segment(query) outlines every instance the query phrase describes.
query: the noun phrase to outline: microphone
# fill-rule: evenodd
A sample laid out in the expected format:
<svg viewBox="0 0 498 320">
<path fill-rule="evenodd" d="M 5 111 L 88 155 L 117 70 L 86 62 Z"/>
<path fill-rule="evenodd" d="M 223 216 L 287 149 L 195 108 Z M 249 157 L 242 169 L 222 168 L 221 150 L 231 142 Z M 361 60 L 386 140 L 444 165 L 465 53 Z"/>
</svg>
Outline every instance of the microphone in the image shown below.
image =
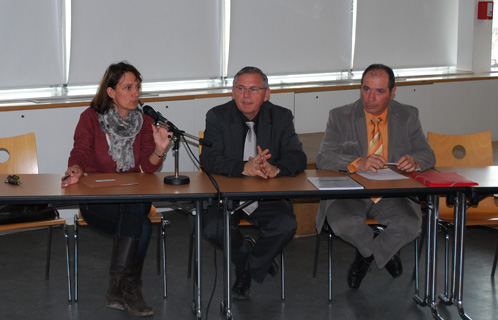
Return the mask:
<svg viewBox="0 0 498 320">
<path fill-rule="evenodd" d="M 212 143 L 208 141 L 201 138 L 200 139 L 194 136 L 187 134 L 183 131 L 178 129 L 175 125 L 165 118 L 160 112 L 156 112 L 153 108 L 148 105 L 146 105 L 142 108 L 144 113 L 152 118 L 153 118 L 156 124 L 160 122 L 167 125 L 166 129 L 175 133 L 175 134 L 186 135 L 190 138 L 195 139 L 196 139 L 205 146 L 210 147 L 212 146 Z"/>
<path fill-rule="evenodd" d="M 143 108 L 143 112 L 147 115 L 154 119 L 155 122 L 162 122 L 168 124 L 169 124 L 169 122 L 161 113 L 157 112 L 151 107 L 149 105 L 145 105 Z"/>
</svg>

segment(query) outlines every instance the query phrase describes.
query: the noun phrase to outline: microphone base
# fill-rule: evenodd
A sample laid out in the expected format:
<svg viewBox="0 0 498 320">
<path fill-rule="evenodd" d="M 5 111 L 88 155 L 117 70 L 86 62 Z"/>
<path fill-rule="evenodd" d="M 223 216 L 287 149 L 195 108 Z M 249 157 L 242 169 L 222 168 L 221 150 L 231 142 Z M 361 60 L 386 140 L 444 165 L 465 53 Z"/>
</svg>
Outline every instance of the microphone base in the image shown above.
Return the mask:
<svg viewBox="0 0 498 320">
<path fill-rule="evenodd" d="M 189 184 L 190 182 L 190 178 L 187 176 L 180 175 L 178 176 L 171 175 L 173 176 L 168 176 L 164 177 L 164 184 L 175 185 L 180 185 Z"/>
</svg>

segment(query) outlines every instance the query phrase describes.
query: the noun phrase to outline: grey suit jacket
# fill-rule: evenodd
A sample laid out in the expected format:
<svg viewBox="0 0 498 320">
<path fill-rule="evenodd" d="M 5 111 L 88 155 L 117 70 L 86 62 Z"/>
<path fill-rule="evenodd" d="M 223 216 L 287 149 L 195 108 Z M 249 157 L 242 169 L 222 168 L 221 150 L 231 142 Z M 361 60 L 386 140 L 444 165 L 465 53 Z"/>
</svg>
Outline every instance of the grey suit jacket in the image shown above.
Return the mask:
<svg viewBox="0 0 498 320">
<path fill-rule="evenodd" d="M 241 176 L 243 165 L 244 134 L 245 130 L 242 126 L 241 115 L 237 108 L 234 100 L 224 104 L 210 109 L 206 115 L 206 125 L 204 138 L 212 143 L 212 147 L 204 147 L 200 156 L 201 165 L 209 173 L 231 176 Z M 282 170 L 279 175 L 295 176 L 306 169 L 307 159 L 294 127 L 292 114 L 289 110 L 266 101 L 261 106 L 256 134 L 257 138 L 257 143 L 263 150 L 268 149 L 272 157 L 267 161 Z"/>
<path fill-rule="evenodd" d="M 329 117 L 325 134 L 320 147 L 316 162 L 317 168 L 337 171 L 342 170 L 347 170 L 347 166 L 358 157 L 366 157 L 368 153 L 368 147 L 366 121 L 362 102 L 361 98 L 352 104 L 332 109 L 329 113 Z M 422 171 L 435 166 L 435 156 L 423 132 L 418 115 L 418 109 L 412 106 L 402 104 L 392 99 L 389 104 L 388 115 L 388 162 L 397 162 L 404 154 L 410 154 L 420 165 Z M 327 201 L 322 201 L 316 219 L 318 232 L 322 229 L 325 218 Z"/>
</svg>

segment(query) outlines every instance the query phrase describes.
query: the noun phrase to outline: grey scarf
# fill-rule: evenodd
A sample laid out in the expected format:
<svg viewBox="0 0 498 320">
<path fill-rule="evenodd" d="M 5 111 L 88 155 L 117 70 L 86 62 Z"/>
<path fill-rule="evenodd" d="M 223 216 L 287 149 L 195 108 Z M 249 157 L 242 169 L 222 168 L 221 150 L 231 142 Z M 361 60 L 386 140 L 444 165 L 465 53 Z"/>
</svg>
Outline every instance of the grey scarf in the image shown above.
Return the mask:
<svg viewBox="0 0 498 320">
<path fill-rule="evenodd" d="M 109 154 L 116 163 L 117 165 L 116 171 L 119 172 L 120 170 L 124 172 L 135 166 L 133 148 L 133 144 L 136 136 L 142 128 L 143 118 L 141 109 L 131 110 L 126 118 L 121 118 L 118 113 L 117 109 L 113 107 L 109 109 L 107 113 L 103 114 L 99 114 L 99 121 L 102 129 L 106 134 L 111 136 L 109 150 Z"/>
</svg>

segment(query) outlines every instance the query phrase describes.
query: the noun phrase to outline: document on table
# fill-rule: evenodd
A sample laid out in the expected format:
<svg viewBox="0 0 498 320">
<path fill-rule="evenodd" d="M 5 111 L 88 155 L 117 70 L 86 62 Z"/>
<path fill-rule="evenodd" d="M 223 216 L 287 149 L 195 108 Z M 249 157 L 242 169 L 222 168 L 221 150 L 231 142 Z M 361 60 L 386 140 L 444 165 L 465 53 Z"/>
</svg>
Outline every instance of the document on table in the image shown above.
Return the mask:
<svg viewBox="0 0 498 320">
<path fill-rule="evenodd" d="M 380 169 L 375 173 L 370 171 L 362 172 L 364 171 L 357 172 L 357 174 L 365 178 L 372 180 L 392 180 L 409 179 L 409 177 L 407 177 L 396 172 L 388 168 L 386 169 Z"/>
<path fill-rule="evenodd" d="M 364 187 L 349 176 L 343 176 L 339 177 L 308 177 L 308 180 L 316 186 L 320 190 L 345 190 L 360 189 L 364 189 Z"/>
</svg>

